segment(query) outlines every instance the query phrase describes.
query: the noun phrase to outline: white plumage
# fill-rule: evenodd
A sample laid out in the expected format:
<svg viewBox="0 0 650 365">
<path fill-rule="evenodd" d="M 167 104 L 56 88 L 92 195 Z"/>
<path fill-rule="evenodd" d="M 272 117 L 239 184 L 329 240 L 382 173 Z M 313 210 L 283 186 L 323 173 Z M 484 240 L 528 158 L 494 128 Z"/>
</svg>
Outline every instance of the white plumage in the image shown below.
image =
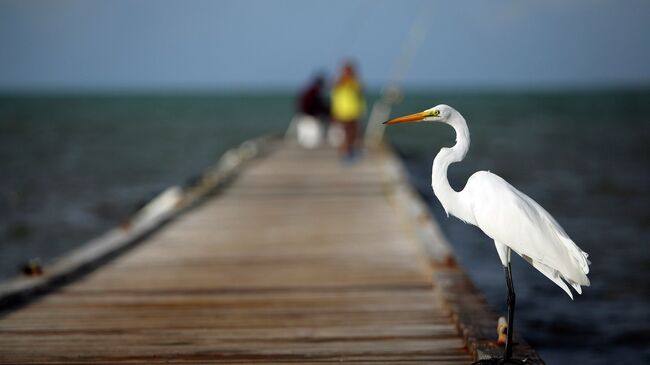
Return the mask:
<svg viewBox="0 0 650 365">
<path fill-rule="evenodd" d="M 512 333 L 515 311 L 515 293 L 510 266 L 510 252 L 514 251 L 561 288 L 573 299 L 568 283 L 579 294 L 583 293 L 581 286 L 589 286 L 589 264 L 588 255 L 577 246 L 549 213 L 532 199 L 498 176 L 488 171 L 479 171 L 470 176 L 464 189 L 460 193 L 451 188 L 447 179 L 447 169 L 451 163 L 462 161 L 469 148 L 470 139 L 465 118 L 451 106 L 439 105 L 425 111 L 390 120 L 383 124 L 393 124 L 430 121 L 447 123 L 456 130 L 456 144 L 451 148 L 442 148 L 433 160 L 433 166 L 431 170 L 431 186 L 447 215 L 451 214 L 468 223 L 478 227 L 493 240 L 506 275 L 506 284 L 508 288 L 508 310 L 507 335 L 503 358 L 476 362 L 475 364 L 521 364 L 525 362 L 512 359 Z"/>
<path fill-rule="evenodd" d="M 507 265 L 509 259 L 502 254 L 508 248 L 520 255 L 533 266 L 558 285 L 573 299 L 572 293 L 564 281 L 570 284 L 580 294 L 582 285 L 589 286 L 587 275 L 589 271 L 587 256 L 568 236 L 562 228 L 545 209 L 497 175 L 481 170 L 471 176 L 465 188 L 459 194 L 461 199 L 470 203 L 475 224 L 487 235 L 494 240 L 503 265 Z"/>
<path fill-rule="evenodd" d="M 453 215 L 465 222 L 477 226 L 488 236 L 494 240 L 495 246 L 505 272 L 508 291 L 508 329 L 503 358 L 476 362 L 482 364 L 524 363 L 512 359 L 512 331 L 514 319 L 515 295 L 510 266 L 511 250 L 518 254 L 544 275 L 558 285 L 573 299 L 573 296 L 568 284 L 581 295 L 581 286 L 589 286 L 589 267 L 588 254 L 579 248 L 550 214 L 532 199 L 515 188 L 499 176 L 487 171 L 480 171 L 473 174 L 462 191 L 457 192 L 451 188 L 447 178 L 447 170 L 451 163 L 462 161 L 469 149 L 470 137 L 466 121 L 458 111 L 446 105 L 439 105 L 422 112 L 390 120 L 383 124 L 393 124 L 428 121 L 442 122 L 454 127 L 456 134 L 456 144 L 451 148 L 442 148 L 434 159 L 432 169 L 432 188 L 447 214 Z"/>
<path fill-rule="evenodd" d="M 470 145 L 469 131 L 465 120 L 459 112 L 444 104 L 421 112 L 389 121 L 385 124 L 396 124 L 408 122 L 431 121 L 443 122 L 453 127 L 456 132 L 456 144 L 451 148 L 442 148 L 434 160 L 432 170 L 432 189 L 447 213 L 478 227 L 488 236 L 494 240 L 497 251 L 504 267 L 510 262 L 510 250 L 516 252 L 534 267 L 559 286 L 572 298 L 572 294 L 567 283 L 581 294 L 581 286 L 589 286 L 589 266 L 588 255 L 577 246 L 549 213 L 532 199 L 515 188 L 499 176 L 487 171 L 476 172 L 469 178 L 464 189 L 459 192 L 454 191 L 449 184 L 447 177 L 447 168 L 452 163 L 461 161 L 465 157 Z"/>
</svg>

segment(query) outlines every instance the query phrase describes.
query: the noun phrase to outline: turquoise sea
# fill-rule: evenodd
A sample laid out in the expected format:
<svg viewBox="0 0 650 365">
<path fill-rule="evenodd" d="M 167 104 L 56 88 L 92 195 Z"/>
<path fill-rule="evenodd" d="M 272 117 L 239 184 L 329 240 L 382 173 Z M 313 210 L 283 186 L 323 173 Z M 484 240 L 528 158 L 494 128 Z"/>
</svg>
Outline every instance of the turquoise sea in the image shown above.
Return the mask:
<svg viewBox="0 0 650 365">
<path fill-rule="evenodd" d="M 442 102 L 454 106 L 468 119 L 473 143 L 465 161 L 449 168 L 451 184 L 459 190 L 474 170 L 491 170 L 545 206 L 584 250 L 590 253 L 592 285 L 572 302 L 564 292 L 517 258 L 513 269 L 518 302 L 518 329 L 539 351 L 548 364 L 633 364 L 650 362 L 650 96 L 650 90 L 638 91 L 540 92 L 406 92 L 404 102 L 394 108 L 394 115 L 413 113 Z M 193 179 L 229 148 L 246 139 L 269 133 L 283 133 L 294 111 L 292 93 L 261 93 L 257 94 L 228 94 L 105 96 L 0 96 L 0 279 L 12 277 L 26 260 L 37 257 L 47 262 L 121 222 L 142 203 L 166 187 Z M 407 164 L 414 184 L 427 200 L 470 275 L 497 310 L 505 311 L 505 288 L 500 265 L 492 243 L 477 229 L 445 216 L 429 187 L 431 158 L 443 146 L 453 145 L 453 129 L 440 125 L 422 124 L 389 127 L 388 137 Z"/>
</svg>

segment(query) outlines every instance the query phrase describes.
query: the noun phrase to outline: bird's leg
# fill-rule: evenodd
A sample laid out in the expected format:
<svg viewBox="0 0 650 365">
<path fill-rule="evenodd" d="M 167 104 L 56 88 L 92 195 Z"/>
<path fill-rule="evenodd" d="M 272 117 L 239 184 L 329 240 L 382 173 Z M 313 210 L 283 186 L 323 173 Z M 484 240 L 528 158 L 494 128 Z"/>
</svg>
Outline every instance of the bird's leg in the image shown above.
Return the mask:
<svg viewBox="0 0 650 365">
<path fill-rule="evenodd" d="M 472 365 L 505 365 L 509 364 L 522 365 L 526 363 L 526 360 L 518 360 L 512 358 L 513 330 L 514 319 L 515 295 L 514 286 L 512 280 L 511 266 L 509 262 L 504 268 L 508 293 L 507 301 L 508 309 L 507 334 L 505 348 L 503 358 L 497 358 L 485 359 L 474 362 Z"/>
<path fill-rule="evenodd" d="M 507 335 L 504 354 L 504 361 L 506 362 L 510 360 L 512 356 L 512 349 L 514 326 L 514 315 L 516 299 L 512 278 L 511 267 L 509 262 L 508 265 L 504 267 L 506 278 L 506 282 L 508 290 L 507 304 L 508 306 Z"/>
</svg>

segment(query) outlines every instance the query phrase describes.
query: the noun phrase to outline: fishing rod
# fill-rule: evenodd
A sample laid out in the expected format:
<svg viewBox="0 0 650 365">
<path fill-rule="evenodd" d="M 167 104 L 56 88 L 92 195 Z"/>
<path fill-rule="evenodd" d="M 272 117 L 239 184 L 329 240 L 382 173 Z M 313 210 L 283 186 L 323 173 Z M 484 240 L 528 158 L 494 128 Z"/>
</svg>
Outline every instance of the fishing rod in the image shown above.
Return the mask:
<svg viewBox="0 0 650 365">
<path fill-rule="evenodd" d="M 419 49 L 426 37 L 430 23 L 429 18 L 432 13 L 432 3 L 427 2 L 422 4 L 421 8 L 414 20 L 408 33 L 403 43 L 401 51 L 396 61 L 391 77 L 387 86 L 382 89 L 382 96 L 373 104 L 364 136 L 364 145 L 371 147 L 377 146 L 383 139 L 385 127 L 382 123 L 388 120 L 393 106 L 401 101 L 401 90 L 400 85 L 403 81 Z"/>
</svg>

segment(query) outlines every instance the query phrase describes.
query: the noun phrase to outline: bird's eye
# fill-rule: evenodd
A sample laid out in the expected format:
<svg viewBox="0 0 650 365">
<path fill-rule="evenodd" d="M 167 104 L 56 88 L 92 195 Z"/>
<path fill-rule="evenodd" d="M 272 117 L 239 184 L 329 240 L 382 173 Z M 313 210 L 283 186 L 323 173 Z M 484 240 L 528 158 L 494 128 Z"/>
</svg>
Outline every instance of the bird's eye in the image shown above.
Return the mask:
<svg viewBox="0 0 650 365">
<path fill-rule="evenodd" d="M 434 116 L 439 116 L 440 112 L 439 110 L 434 110 L 431 115 Z"/>
</svg>

